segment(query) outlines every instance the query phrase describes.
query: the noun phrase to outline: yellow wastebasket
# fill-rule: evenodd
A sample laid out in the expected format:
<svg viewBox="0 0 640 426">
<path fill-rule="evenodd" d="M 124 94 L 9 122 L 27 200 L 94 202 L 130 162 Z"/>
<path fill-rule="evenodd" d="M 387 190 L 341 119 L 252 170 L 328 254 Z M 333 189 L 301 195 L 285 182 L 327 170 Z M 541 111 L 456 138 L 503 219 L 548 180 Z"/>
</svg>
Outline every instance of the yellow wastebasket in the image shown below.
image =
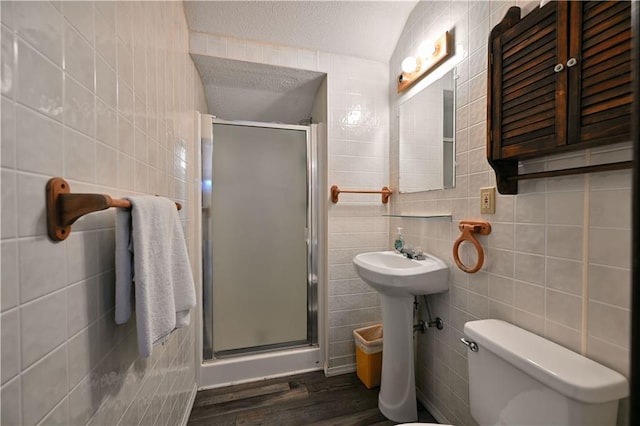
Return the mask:
<svg viewBox="0 0 640 426">
<path fill-rule="evenodd" d="M 369 389 L 380 385 L 381 377 L 382 360 L 383 328 L 381 324 L 371 326 L 357 329 L 353 331 L 355 341 L 356 363 L 357 376 L 365 385 Z"/>
</svg>

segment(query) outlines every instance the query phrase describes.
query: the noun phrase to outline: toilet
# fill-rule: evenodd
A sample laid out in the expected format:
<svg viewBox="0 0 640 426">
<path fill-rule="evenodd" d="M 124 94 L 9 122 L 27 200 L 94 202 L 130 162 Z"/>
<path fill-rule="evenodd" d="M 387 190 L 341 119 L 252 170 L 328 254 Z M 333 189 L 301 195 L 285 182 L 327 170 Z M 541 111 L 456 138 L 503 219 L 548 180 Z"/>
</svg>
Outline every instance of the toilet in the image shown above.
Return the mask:
<svg viewBox="0 0 640 426">
<path fill-rule="evenodd" d="M 465 338 L 460 340 L 468 347 L 469 392 L 471 416 L 482 426 L 495 425 L 562 425 L 599 426 L 616 425 L 619 400 L 629 395 L 629 384 L 624 376 L 600 364 L 539 336 L 504 321 L 493 319 L 466 322 L 464 329 Z M 424 423 L 408 423 L 403 425 L 432 425 Z"/>
<path fill-rule="evenodd" d="M 624 376 L 598 363 L 550 341 L 504 321 L 492 319 L 467 322 L 464 327 L 465 339 L 461 339 L 468 347 L 469 391 L 471 416 L 481 425 L 560 425 L 603 426 L 616 424 L 619 400 L 629 395 L 629 384 Z"/>
</svg>

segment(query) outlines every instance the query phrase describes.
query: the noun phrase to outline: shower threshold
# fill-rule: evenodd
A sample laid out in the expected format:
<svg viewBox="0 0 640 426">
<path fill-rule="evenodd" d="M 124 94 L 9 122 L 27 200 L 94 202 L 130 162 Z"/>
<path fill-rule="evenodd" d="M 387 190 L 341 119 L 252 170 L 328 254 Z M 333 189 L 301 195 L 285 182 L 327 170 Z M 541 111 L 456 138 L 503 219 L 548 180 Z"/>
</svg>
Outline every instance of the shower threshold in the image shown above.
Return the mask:
<svg viewBox="0 0 640 426">
<path fill-rule="evenodd" d="M 304 341 L 291 342 L 243 348 L 219 351 L 214 353 L 214 360 L 253 354 L 261 354 L 269 352 L 278 351 L 285 349 L 296 349 L 314 347 L 308 341 L 304 340 Z M 205 358 L 205 362 L 211 361 L 206 359 Z"/>
<path fill-rule="evenodd" d="M 253 351 L 249 354 L 240 354 L 204 361 L 200 367 L 199 390 L 208 389 L 291 375 L 320 370 L 324 368 L 321 362 L 322 355 L 319 346 L 306 344 L 297 348 L 273 349 L 257 353 Z"/>
</svg>

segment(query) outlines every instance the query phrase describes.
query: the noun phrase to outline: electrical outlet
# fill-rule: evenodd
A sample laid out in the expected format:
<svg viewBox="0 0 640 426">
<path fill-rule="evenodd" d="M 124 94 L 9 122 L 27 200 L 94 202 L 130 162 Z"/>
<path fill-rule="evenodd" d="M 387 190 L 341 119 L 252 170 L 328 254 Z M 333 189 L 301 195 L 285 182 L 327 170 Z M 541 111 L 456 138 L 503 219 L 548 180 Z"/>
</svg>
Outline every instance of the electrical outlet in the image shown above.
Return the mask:
<svg viewBox="0 0 640 426">
<path fill-rule="evenodd" d="M 496 198 L 495 191 L 495 187 L 485 187 L 480 189 L 480 197 L 481 201 L 480 212 L 482 214 L 495 214 L 495 202 Z"/>
</svg>

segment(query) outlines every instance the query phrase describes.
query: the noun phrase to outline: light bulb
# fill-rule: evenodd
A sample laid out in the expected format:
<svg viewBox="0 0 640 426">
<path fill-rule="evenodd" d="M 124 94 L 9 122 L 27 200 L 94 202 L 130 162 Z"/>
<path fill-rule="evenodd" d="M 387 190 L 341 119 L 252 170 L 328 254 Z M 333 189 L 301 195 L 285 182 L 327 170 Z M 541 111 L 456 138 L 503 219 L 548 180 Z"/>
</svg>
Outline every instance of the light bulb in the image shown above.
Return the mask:
<svg viewBox="0 0 640 426">
<path fill-rule="evenodd" d="M 402 71 L 406 73 L 413 73 L 419 70 L 419 62 L 418 58 L 410 56 L 405 58 L 402 62 Z"/>
<path fill-rule="evenodd" d="M 436 47 L 433 43 L 428 41 L 423 41 L 419 46 L 418 51 L 420 55 L 426 58 L 430 58 L 436 51 Z"/>
</svg>

